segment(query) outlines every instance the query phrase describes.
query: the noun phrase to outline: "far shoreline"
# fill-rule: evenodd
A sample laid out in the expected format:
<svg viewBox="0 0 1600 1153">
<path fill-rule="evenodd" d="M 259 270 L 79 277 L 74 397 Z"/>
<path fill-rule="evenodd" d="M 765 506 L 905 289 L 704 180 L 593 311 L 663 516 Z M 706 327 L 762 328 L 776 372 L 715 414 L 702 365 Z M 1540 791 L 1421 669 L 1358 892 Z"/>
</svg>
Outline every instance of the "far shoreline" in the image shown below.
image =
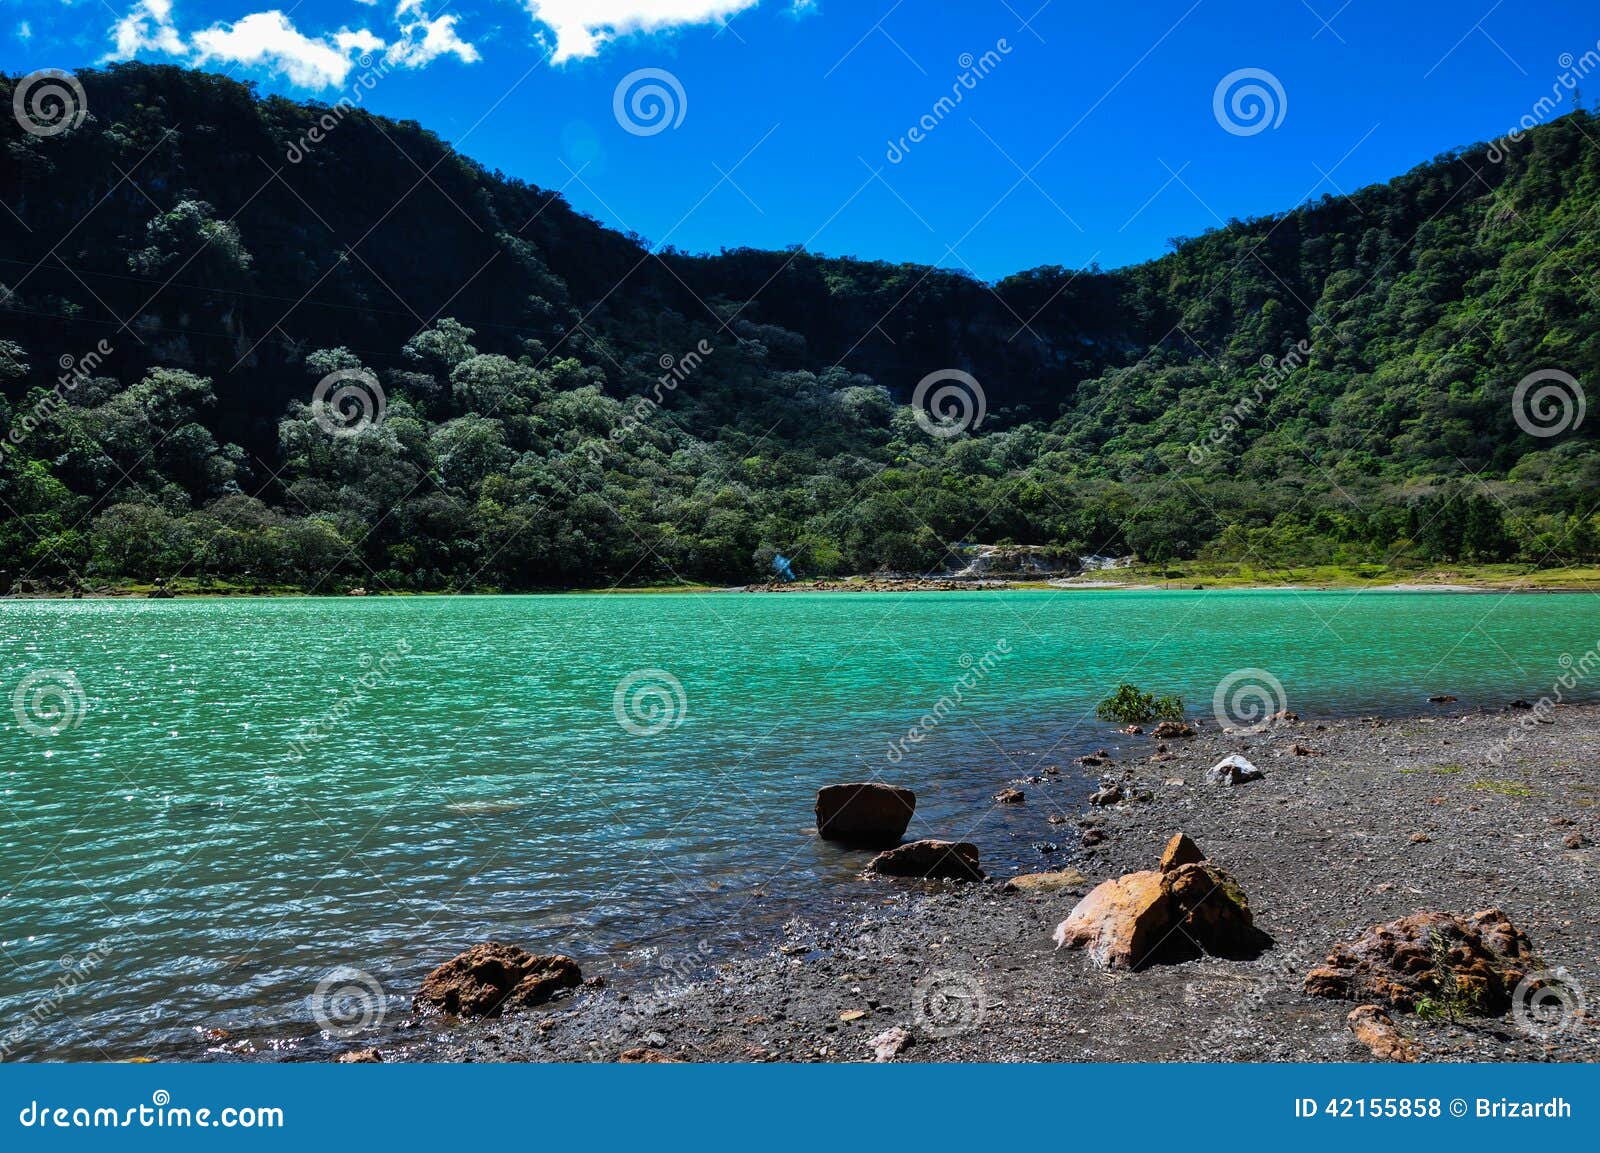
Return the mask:
<svg viewBox="0 0 1600 1153">
<path fill-rule="evenodd" d="M 288 586 L 201 585 L 188 580 L 174 583 L 122 582 L 75 588 L 30 581 L 35 587 L 0 594 L 0 601 L 242 600 L 497 597 L 696 594 L 907 593 L 949 592 L 980 593 L 1031 591 L 1094 592 L 1345 592 L 1457 594 L 1600 593 L 1600 567 L 1506 571 L 1515 566 L 1491 566 L 1479 569 L 1383 574 L 1383 580 L 1337 571 L 1289 570 L 1299 575 L 1282 580 L 1199 572 L 1169 579 L 1147 571 L 1129 570 L 1127 577 L 1112 577 L 1099 572 L 1046 579 L 960 579 L 944 576 L 880 575 L 806 579 L 785 584 L 762 582 L 731 586 L 689 582 L 622 586 L 533 588 L 513 590 L 488 587 L 465 590 L 376 590 L 360 586 L 328 591 L 309 591 Z"/>
</svg>

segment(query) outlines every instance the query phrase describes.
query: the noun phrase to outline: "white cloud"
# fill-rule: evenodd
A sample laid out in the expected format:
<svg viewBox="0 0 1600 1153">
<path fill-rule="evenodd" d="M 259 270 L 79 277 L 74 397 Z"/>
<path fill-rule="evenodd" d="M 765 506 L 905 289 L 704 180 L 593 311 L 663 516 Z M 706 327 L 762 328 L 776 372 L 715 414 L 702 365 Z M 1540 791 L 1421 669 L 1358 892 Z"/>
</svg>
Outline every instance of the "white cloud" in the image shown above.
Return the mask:
<svg viewBox="0 0 1600 1153">
<path fill-rule="evenodd" d="M 17 38 L 23 41 L 27 41 L 31 39 L 33 34 L 30 23 L 26 21 L 21 21 L 16 28 L 16 33 Z"/>
<path fill-rule="evenodd" d="M 421 9 L 421 0 L 401 0 L 395 14 L 403 37 L 388 47 L 386 58 L 389 63 L 409 68 L 421 68 L 443 55 L 453 55 L 464 63 L 474 63 L 481 58 L 475 46 L 460 39 L 454 29 L 458 17 L 452 14 L 431 21 Z M 408 21 L 403 18 L 414 11 L 416 18 Z"/>
<path fill-rule="evenodd" d="M 551 29 L 557 38 L 552 62 L 594 56 L 605 42 L 621 35 L 662 31 L 670 28 L 716 22 L 756 6 L 760 0 L 522 0 L 533 19 Z"/>
<path fill-rule="evenodd" d="M 219 23 L 192 35 L 193 64 L 200 65 L 215 60 L 261 68 L 286 76 L 295 85 L 313 89 L 341 85 L 352 67 L 351 48 L 356 46 L 348 37 L 365 35 L 380 44 L 370 33 L 349 33 L 343 46 L 333 39 L 308 37 L 300 32 L 283 12 L 273 10 L 248 15 L 232 24 Z"/>
<path fill-rule="evenodd" d="M 174 56 L 197 67 L 214 61 L 262 69 L 287 77 L 294 85 L 315 90 L 343 85 L 358 57 L 384 52 L 389 64 L 417 70 L 446 55 L 465 63 L 476 63 L 481 57 L 476 47 L 458 35 L 456 14 L 430 19 L 423 8 L 423 0 L 399 0 L 393 16 L 400 37 L 390 43 L 364 27 L 315 37 L 301 32 L 287 15 L 276 9 L 248 14 L 233 23 L 217 22 L 186 37 L 175 26 L 172 0 L 139 0 L 110 31 L 115 47 L 104 56 L 107 61 L 131 59 L 141 53 Z"/>
<path fill-rule="evenodd" d="M 185 46 L 172 21 L 172 0 L 140 0 L 112 28 L 112 37 L 116 47 L 103 58 L 109 61 L 132 59 L 140 51 L 182 56 L 185 51 Z"/>
<path fill-rule="evenodd" d="M 375 52 L 385 48 L 385 41 L 366 29 L 351 31 L 343 30 L 335 34 L 332 39 L 339 50 L 352 54 L 362 54 Z"/>
</svg>

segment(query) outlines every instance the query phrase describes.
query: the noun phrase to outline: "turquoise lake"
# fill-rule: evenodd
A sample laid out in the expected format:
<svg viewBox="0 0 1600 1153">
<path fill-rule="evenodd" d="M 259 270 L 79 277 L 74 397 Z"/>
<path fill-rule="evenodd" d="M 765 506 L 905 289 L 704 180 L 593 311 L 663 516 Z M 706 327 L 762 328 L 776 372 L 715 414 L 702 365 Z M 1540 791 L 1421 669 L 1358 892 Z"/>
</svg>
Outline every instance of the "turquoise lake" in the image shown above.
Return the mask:
<svg viewBox="0 0 1600 1153">
<path fill-rule="evenodd" d="M 769 926 L 859 889 L 860 856 L 818 842 L 811 833 L 813 792 L 824 783 L 874 777 L 918 790 L 913 834 L 971 838 L 994 874 L 1070 851 L 1071 830 L 1045 824 L 1049 811 L 1078 812 L 1093 784 L 1071 758 L 1121 738 L 1091 710 L 1119 680 L 1183 696 L 1189 712 L 1211 724 L 1217 685 L 1242 669 L 1274 704 L 1306 715 L 1427 712 L 1429 695 L 1451 693 L 1465 709 L 1549 694 L 1564 665 L 1600 643 L 1594 596 L 1343 592 L 1056 591 L 967 593 L 590 595 L 463 598 L 0 602 L 0 719 L 7 754 L 0 768 L 0 1052 L 13 1059 L 195 1055 L 206 1031 L 313 1047 L 324 1041 L 310 1004 L 320 982 L 341 965 L 368 973 L 390 998 L 389 1021 L 402 1019 L 422 973 L 472 942 L 493 937 L 594 962 L 648 968 L 666 952 L 705 956 L 757 940 Z M 1060 777 L 1026 784 L 1027 806 L 994 808 L 991 793 L 1060 763 Z"/>
</svg>

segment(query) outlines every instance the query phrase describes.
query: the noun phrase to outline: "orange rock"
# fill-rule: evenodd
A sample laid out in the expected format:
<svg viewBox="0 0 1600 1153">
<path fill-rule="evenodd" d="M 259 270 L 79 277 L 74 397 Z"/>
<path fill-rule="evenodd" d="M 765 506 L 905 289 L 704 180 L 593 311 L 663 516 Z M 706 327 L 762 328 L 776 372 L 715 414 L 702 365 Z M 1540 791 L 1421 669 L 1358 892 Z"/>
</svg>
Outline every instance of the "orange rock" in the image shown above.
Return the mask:
<svg viewBox="0 0 1600 1153">
<path fill-rule="evenodd" d="M 1146 960 L 1170 928 L 1170 901 L 1161 872 L 1152 870 L 1132 873 L 1102 883 L 1081 900 L 1056 930 L 1055 937 L 1058 947 L 1087 947 L 1092 960 L 1101 967 L 1133 968 Z"/>
<path fill-rule="evenodd" d="M 1420 1055 L 1416 1045 L 1399 1033 L 1392 1020 L 1381 1008 L 1373 1005 L 1363 1005 L 1348 1013 L 1347 1021 L 1356 1038 L 1379 1060 L 1411 1063 L 1417 1061 Z"/>
<path fill-rule="evenodd" d="M 673 1057 L 659 1050 L 645 1047 L 636 1047 L 624 1051 L 618 1056 L 619 1063 L 685 1063 L 681 1060 Z"/>
<path fill-rule="evenodd" d="M 1198 846 L 1181 833 L 1168 844 L 1160 870 L 1139 871 L 1101 884 L 1078 904 L 1054 933 L 1058 946 L 1087 947 L 1092 960 L 1102 967 L 1135 968 L 1149 962 L 1205 954 L 1235 958 L 1253 957 L 1272 941 L 1255 926 L 1245 893 L 1226 871 L 1204 860 Z"/>
<path fill-rule="evenodd" d="M 1181 865 L 1202 862 L 1206 856 L 1186 834 L 1179 832 L 1170 840 L 1161 857 L 1159 867 L 1161 872 L 1166 873 L 1172 871 Z"/>
</svg>

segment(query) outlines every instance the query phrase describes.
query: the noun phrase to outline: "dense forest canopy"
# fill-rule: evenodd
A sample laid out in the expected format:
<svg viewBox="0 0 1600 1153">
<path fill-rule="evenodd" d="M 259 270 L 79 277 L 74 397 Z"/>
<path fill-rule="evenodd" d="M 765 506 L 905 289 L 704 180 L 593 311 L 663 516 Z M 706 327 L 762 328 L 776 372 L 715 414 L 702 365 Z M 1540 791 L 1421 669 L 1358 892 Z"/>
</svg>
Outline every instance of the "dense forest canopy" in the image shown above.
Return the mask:
<svg viewBox="0 0 1600 1153">
<path fill-rule="evenodd" d="M 1443 156 L 1385 184 L 1178 241 L 1161 259 L 1112 272 L 1041 267 L 990 285 L 943 269 L 747 249 L 692 256 L 609 230 L 546 190 L 482 169 L 417 124 L 257 94 L 250 85 L 184 69 L 129 64 L 81 75 L 88 115 L 71 131 L 38 136 L 13 117 L 0 122 L 0 567 L 6 580 L 190 579 L 337 588 L 509 588 L 762 578 L 780 551 L 805 575 L 941 568 L 957 540 L 1047 545 L 1068 553 L 1275 563 L 1513 560 L 1556 566 L 1600 552 L 1600 463 L 1593 423 L 1579 420 L 1583 382 L 1600 381 L 1600 118 L 1581 110 L 1520 137 Z M 11 107 L 14 78 L 0 77 L 0 106 Z"/>
</svg>

